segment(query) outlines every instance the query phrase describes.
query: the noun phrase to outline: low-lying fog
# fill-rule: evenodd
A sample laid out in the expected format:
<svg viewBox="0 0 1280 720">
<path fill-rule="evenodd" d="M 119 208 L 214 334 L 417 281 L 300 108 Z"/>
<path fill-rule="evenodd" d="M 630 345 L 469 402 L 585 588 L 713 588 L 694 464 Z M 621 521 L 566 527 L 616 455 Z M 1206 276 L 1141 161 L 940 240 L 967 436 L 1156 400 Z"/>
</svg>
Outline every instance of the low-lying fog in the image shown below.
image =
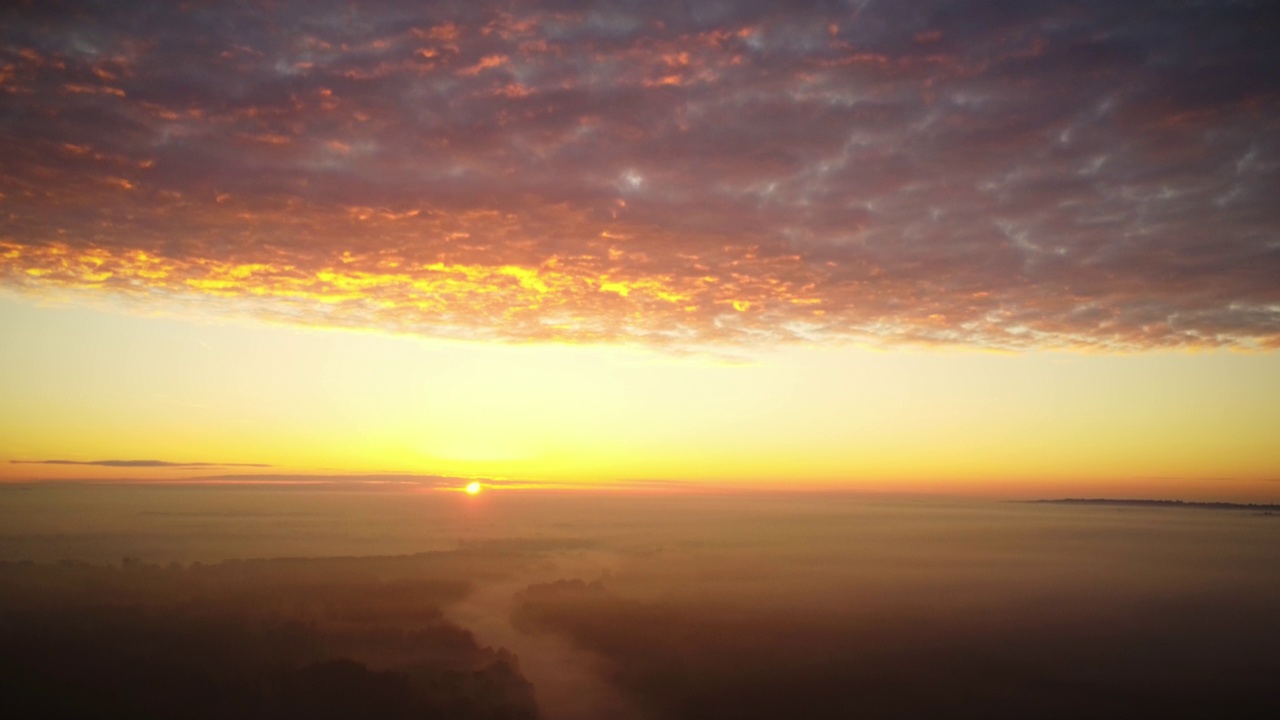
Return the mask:
<svg viewBox="0 0 1280 720">
<path fill-rule="evenodd" d="M 44 716 L 245 717 L 658 718 L 1147 717 L 1264 716 L 1280 702 L 1280 517 L 1246 510 L 1072 506 L 846 495 L 625 494 L 495 490 L 477 496 L 399 486 L 247 486 L 32 485 L 0 487 L 0 686 L 6 701 L 45 707 Z"/>
</svg>

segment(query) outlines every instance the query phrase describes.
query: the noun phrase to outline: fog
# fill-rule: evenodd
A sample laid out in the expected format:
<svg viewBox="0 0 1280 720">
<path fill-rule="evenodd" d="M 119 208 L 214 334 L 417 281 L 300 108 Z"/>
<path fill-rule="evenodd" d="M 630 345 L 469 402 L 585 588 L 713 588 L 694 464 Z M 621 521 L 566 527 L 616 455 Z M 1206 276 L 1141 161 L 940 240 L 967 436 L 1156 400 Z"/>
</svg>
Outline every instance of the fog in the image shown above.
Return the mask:
<svg viewBox="0 0 1280 720">
<path fill-rule="evenodd" d="M 46 716 L 336 717 L 639 718 L 1165 717 L 1250 716 L 1280 704 L 1274 679 L 1280 671 L 1280 517 L 1260 511 L 1167 507 L 1075 506 L 853 494 L 621 493 L 490 489 L 476 497 L 407 485 L 78 485 L 0 487 L 0 638 L 6 700 L 46 708 Z"/>
</svg>

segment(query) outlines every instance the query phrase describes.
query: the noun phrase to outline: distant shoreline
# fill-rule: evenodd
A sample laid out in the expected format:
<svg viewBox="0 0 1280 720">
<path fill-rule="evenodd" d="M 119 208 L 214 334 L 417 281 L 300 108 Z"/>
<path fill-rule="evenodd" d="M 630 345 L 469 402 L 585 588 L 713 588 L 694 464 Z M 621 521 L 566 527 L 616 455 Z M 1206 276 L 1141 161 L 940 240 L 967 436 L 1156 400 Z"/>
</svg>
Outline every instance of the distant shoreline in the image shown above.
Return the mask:
<svg viewBox="0 0 1280 720">
<path fill-rule="evenodd" d="M 1047 504 L 1135 507 L 1177 508 L 1219 510 L 1242 510 L 1262 512 L 1280 512 L 1280 504 L 1235 503 L 1231 502 L 1204 502 L 1173 500 L 1143 499 L 1066 498 L 1065 498 L 1063 499 L 1044 499 L 1025 501 L 1029 503 Z"/>
</svg>

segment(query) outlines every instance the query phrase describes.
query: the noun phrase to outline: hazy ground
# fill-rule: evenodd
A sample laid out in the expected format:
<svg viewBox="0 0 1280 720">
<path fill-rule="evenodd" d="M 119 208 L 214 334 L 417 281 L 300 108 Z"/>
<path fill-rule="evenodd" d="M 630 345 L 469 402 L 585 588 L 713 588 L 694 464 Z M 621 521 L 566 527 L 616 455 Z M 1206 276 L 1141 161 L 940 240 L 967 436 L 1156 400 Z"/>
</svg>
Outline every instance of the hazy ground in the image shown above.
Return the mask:
<svg viewBox="0 0 1280 720">
<path fill-rule="evenodd" d="M 1274 679 L 1280 671 L 1280 517 L 1252 512 L 1173 508 L 1067 506 L 861 496 L 627 494 L 491 491 L 477 497 L 397 486 L 322 487 L 134 486 L 45 485 L 0 487 L 0 604 L 7 694 L 90 698 L 84 707 L 51 706 L 53 715 L 125 701 L 132 716 L 163 716 L 196 702 L 208 716 L 273 716 L 317 708 L 376 707 L 386 717 L 708 718 L 1252 716 L 1280 703 Z M 107 685 L 95 667 L 140 668 L 113 672 Z"/>
</svg>

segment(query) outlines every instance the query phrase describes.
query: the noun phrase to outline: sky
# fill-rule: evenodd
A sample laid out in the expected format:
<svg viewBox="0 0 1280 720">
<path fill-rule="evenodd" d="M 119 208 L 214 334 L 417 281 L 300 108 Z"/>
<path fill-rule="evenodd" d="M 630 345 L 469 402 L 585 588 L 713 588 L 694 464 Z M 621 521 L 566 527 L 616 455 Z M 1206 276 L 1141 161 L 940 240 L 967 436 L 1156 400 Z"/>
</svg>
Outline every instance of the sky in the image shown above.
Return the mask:
<svg viewBox="0 0 1280 720">
<path fill-rule="evenodd" d="M 1280 55 L 1271 36 L 1280 14 L 1273 2 L 511 2 L 9 3 L 0 13 L 0 480 L 350 474 L 492 479 L 498 483 L 867 489 L 1030 494 L 1047 492 L 1280 499 L 1280 190 Z"/>
</svg>

